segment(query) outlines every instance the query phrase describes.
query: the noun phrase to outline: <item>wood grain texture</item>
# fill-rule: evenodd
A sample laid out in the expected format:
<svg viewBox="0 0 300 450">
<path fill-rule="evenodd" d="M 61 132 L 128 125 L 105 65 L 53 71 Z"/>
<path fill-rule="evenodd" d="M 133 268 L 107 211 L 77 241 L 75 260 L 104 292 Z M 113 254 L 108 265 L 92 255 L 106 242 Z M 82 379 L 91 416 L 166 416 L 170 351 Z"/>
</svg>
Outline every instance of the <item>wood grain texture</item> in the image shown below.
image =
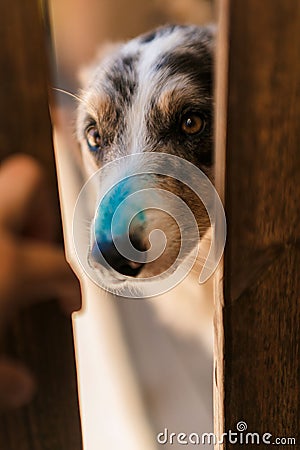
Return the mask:
<svg viewBox="0 0 300 450">
<path fill-rule="evenodd" d="M 71 321 L 62 314 L 55 303 L 50 303 L 36 306 L 25 312 L 14 323 L 5 340 L 5 349 L 8 354 L 23 362 L 32 370 L 36 377 L 38 385 L 38 392 L 34 400 L 30 405 L 15 412 L 0 415 L 0 450 L 78 450 L 82 448 L 78 407 L 75 364 Z M 15 152 L 23 152 L 36 156 L 44 166 L 56 197 L 56 181 L 49 114 L 47 90 L 45 41 L 38 1 L 32 0 L 28 1 L 16 0 L 12 2 L 0 2 L 0 87 L 0 155 L 1 159 Z M 56 201 L 56 214 L 59 219 L 59 209 Z"/>
<path fill-rule="evenodd" d="M 300 173 L 300 3 L 293 0 L 231 0 L 219 5 L 228 9 L 229 26 L 223 30 L 225 42 L 229 38 L 228 73 L 225 202 L 228 226 L 228 239 L 224 262 L 224 306 L 222 314 L 217 317 L 217 324 L 224 327 L 224 345 L 219 348 L 218 364 L 224 364 L 224 378 L 217 382 L 223 384 L 224 392 L 218 399 L 220 411 L 220 423 L 224 423 L 223 430 L 236 430 L 237 421 L 243 420 L 247 423 L 249 432 L 270 433 L 275 437 L 295 437 L 299 441 L 299 395 L 300 289 L 300 213 L 300 189 L 299 185 Z M 226 448 L 238 448 L 227 443 Z M 292 444 L 281 448 L 296 448 Z"/>
</svg>

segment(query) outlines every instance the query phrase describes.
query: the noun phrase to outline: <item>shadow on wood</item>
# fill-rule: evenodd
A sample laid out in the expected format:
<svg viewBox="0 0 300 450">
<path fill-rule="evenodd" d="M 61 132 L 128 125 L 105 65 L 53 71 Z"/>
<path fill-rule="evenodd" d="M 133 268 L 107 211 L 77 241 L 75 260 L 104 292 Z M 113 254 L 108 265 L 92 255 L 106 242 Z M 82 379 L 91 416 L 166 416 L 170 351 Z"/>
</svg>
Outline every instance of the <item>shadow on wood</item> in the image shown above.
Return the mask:
<svg viewBox="0 0 300 450">
<path fill-rule="evenodd" d="M 226 147 L 225 202 L 228 225 L 228 239 L 224 262 L 224 307 L 222 312 L 222 296 L 219 295 L 217 326 L 225 328 L 223 344 L 218 330 L 216 407 L 218 411 L 216 427 L 219 432 L 231 430 L 236 431 L 236 423 L 242 420 L 247 423 L 249 432 L 272 433 L 272 442 L 277 437 L 296 437 L 299 430 L 299 388 L 300 294 L 299 209 L 300 131 L 299 127 L 300 107 L 300 3 L 293 0 L 230 0 L 221 2 L 222 14 L 220 45 L 228 56 L 228 81 L 226 82 L 226 56 L 221 57 L 218 78 L 218 100 L 223 109 L 217 120 L 218 133 L 222 140 L 217 143 L 218 184 L 222 183 L 222 171 L 220 167 Z M 228 442 L 226 448 L 237 448 Z M 223 120 L 227 115 L 227 125 Z"/>
<path fill-rule="evenodd" d="M 54 302 L 36 306 L 25 312 L 16 321 L 6 340 L 6 349 L 9 353 L 25 363 L 35 373 L 38 383 L 39 391 L 34 401 L 29 406 L 15 412 L 0 415 L 0 448 L 7 450 L 48 450 L 76 450 L 81 448 L 81 438 L 78 406 L 72 329 L 70 320 L 63 316 Z M 47 94 L 45 41 L 38 1 L 33 0 L 26 2 L 19 0 L 12 2 L 1 2 L 0 11 L 1 16 L 0 37 L 0 83 L 1 87 L 0 118 L 0 159 L 15 152 L 23 152 L 36 156 L 45 166 L 54 191 L 56 191 L 56 181 Z M 56 202 L 58 222 L 59 224 L 59 208 Z"/>
</svg>

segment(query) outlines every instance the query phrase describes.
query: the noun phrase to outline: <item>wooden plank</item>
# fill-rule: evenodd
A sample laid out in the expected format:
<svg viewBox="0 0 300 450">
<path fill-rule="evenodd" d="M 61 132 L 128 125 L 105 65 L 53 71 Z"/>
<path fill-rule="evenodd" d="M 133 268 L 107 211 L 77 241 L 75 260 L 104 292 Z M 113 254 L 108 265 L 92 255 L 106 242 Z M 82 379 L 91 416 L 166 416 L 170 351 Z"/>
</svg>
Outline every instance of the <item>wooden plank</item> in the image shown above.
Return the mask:
<svg viewBox="0 0 300 450">
<path fill-rule="evenodd" d="M 218 2 L 218 26 L 216 52 L 215 85 L 215 99 L 216 103 L 215 112 L 215 185 L 222 202 L 224 203 L 226 144 L 227 122 L 227 107 L 228 65 L 228 15 L 229 11 L 228 0 L 223 0 Z M 223 257 L 217 268 L 214 278 L 215 305 L 214 322 L 214 378 L 213 391 L 214 433 L 219 439 L 225 431 L 224 404 L 224 327 L 223 319 L 224 303 L 223 280 L 224 274 Z M 221 444 L 215 448 L 222 448 Z"/>
<path fill-rule="evenodd" d="M 6 340 L 6 351 L 29 367 L 36 376 L 38 384 L 38 392 L 34 400 L 30 405 L 15 412 L 0 415 L 0 448 L 10 450 L 48 450 L 74 450 L 82 448 L 81 441 L 77 394 L 72 328 L 70 320 L 63 316 L 55 303 L 49 303 L 36 306 L 25 312 L 14 324 Z M 0 29 L 0 84 L 1 88 L 0 115 L 0 158 L 16 152 L 23 152 L 36 156 L 44 165 L 52 185 L 56 190 L 56 181 L 48 104 L 46 74 L 47 70 L 44 33 L 39 2 L 34 0 L 28 1 L 16 0 L 12 2 L 1 2 L 0 7 L 1 22 Z M 59 218 L 58 202 L 56 203 L 56 213 Z"/>
<path fill-rule="evenodd" d="M 223 109 L 227 127 L 226 138 L 221 115 L 216 121 L 223 139 L 217 145 L 218 184 L 222 183 L 222 158 L 226 147 L 225 203 L 228 225 L 228 239 L 224 262 L 224 308 L 220 294 L 217 321 L 220 331 L 224 326 L 224 341 L 218 339 L 217 358 L 216 402 L 218 411 L 215 428 L 219 431 L 236 430 L 237 421 L 246 421 L 249 432 L 272 433 L 272 441 L 277 437 L 294 437 L 299 440 L 299 406 L 300 278 L 299 214 L 300 136 L 299 120 L 300 114 L 300 3 L 293 0 L 230 0 L 219 4 L 224 8 L 219 42 L 228 57 L 228 84 L 223 83 L 228 94 L 227 107 Z M 218 74 L 217 110 L 219 101 L 224 102 L 225 94 L 220 89 L 227 73 Z M 218 70 L 226 70 L 226 56 Z M 227 442 L 226 448 L 238 448 Z M 296 448 L 292 444 L 283 448 Z M 226 44 L 229 40 L 229 49 L 227 53 Z"/>
</svg>

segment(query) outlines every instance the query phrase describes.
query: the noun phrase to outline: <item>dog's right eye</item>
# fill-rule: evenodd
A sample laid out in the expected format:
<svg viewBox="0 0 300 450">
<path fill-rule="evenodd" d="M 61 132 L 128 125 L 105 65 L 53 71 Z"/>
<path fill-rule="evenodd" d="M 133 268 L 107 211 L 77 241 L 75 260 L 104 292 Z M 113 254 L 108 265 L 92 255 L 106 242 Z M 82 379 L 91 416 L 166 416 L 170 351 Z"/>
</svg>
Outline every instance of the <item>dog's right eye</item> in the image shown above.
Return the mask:
<svg viewBox="0 0 300 450">
<path fill-rule="evenodd" d="M 101 145 L 101 137 L 98 129 L 96 125 L 89 125 L 91 126 L 87 127 L 85 134 L 86 134 L 86 140 L 90 150 L 93 151 L 98 151 Z"/>
<path fill-rule="evenodd" d="M 195 113 L 186 113 L 182 118 L 180 125 L 183 132 L 188 135 L 193 135 L 201 133 L 204 130 L 205 126 L 205 121 L 202 115 Z"/>
</svg>

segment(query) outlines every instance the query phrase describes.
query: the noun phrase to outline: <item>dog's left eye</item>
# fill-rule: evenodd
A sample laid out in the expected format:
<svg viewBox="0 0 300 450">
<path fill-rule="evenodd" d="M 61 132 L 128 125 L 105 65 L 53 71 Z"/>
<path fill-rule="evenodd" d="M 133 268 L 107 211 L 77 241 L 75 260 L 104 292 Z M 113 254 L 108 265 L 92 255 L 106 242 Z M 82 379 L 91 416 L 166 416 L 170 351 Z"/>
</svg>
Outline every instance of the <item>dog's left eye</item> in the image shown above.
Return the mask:
<svg viewBox="0 0 300 450">
<path fill-rule="evenodd" d="M 91 151 L 98 151 L 101 145 L 101 137 L 98 129 L 96 125 L 90 125 L 86 130 L 86 137 L 87 143 Z"/>
<path fill-rule="evenodd" d="M 205 121 L 203 117 L 199 114 L 193 113 L 186 113 L 182 118 L 180 123 L 181 129 L 185 134 L 192 135 L 197 134 L 203 131 L 205 126 Z"/>
</svg>

